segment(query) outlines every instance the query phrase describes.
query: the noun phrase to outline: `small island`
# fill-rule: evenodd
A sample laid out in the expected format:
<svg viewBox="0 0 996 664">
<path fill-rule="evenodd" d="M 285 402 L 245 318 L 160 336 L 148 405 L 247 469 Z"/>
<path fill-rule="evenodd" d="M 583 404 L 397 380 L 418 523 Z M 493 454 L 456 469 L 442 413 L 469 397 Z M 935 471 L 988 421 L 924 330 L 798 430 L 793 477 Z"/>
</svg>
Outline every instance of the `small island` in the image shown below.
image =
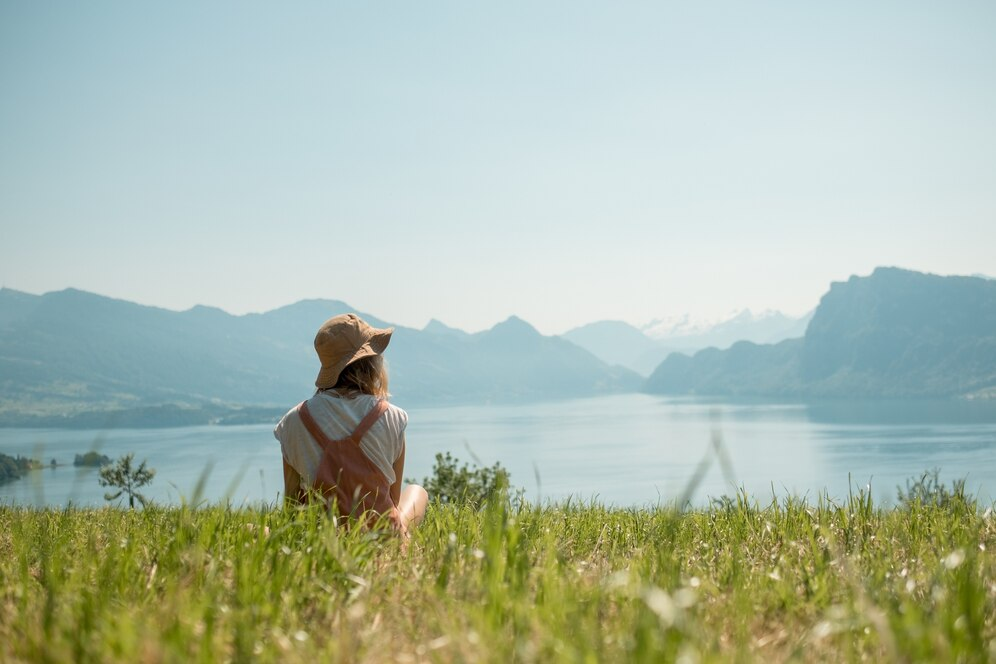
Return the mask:
<svg viewBox="0 0 996 664">
<path fill-rule="evenodd" d="M 41 469 L 45 467 L 55 468 L 61 465 L 53 457 L 47 465 L 40 460 L 18 455 L 14 456 L 0 453 L 0 484 L 20 479 L 27 471 Z M 78 467 L 102 467 L 113 462 L 111 458 L 93 451 L 82 454 L 76 454 L 72 465 Z"/>
<path fill-rule="evenodd" d="M 99 467 L 112 463 L 111 459 L 105 455 L 102 455 L 94 451 L 90 451 L 82 455 L 76 453 L 73 465 L 77 467 Z"/>
</svg>

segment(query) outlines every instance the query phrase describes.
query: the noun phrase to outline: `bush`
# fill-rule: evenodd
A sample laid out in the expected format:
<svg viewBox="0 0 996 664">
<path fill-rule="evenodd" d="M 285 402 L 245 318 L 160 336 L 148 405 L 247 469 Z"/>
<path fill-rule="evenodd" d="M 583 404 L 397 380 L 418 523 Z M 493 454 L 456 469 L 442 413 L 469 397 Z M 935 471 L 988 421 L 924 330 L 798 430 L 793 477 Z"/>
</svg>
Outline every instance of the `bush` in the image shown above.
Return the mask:
<svg viewBox="0 0 996 664">
<path fill-rule="evenodd" d="M 974 509 L 975 505 L 975 500 L 965 494 L 966 478 L 955 479 L 950 490 L 939 479 L 939 468 L 928 471 L 924 471 L 918 479 L 911 478 L 906 481 L 906 488 L 897 485 L 897 498 L 900 506 L 908 509 L 915 506 L 931 506 L 948 509 L 954 507 L 961 508 L 968 507 Z"/>
<path fill-rule="evenodd" d="M 460 461 L 447 452 L 436 454 L 432 476 L 423 479 L 422 484 L 432 499 L 445 504 L 467 503 L 477 509 L 486 501 L 500 491 L 508 490 L 510 486 L 510 474 L 499 462 L 489 467 L 470 467 L 466 464 L 458 465 Z"/>
</svg>

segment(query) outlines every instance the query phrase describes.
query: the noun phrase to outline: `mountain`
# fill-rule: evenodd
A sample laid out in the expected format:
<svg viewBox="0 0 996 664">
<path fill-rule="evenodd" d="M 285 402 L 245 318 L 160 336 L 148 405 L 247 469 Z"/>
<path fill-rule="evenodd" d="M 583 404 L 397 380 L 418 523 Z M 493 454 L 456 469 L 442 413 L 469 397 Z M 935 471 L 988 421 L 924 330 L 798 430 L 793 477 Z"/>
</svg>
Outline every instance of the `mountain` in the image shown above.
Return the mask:
<svg viewBox="0 0 996 664">
<path fill-rule="evenodd" d="M 576 328 L 564 333 L 562 337 L 587 350 L 610 365 L 621 365 L 642 373 L 648 373 L 653 367 L 647 370 L 641 363 L 639 358 L 660 348 L 659 344 L 647 336 L 640 330 L 622 321 L 599 321 Z"/>
<path fill-rule="evenodd" d="M 468 333 L 462 330 L 448 326 L 433 317 L 421 331 L 428 334 L 441 335 L 462 338 L 468 337 Z"/>
<path fill-rule="evenodd" d="M 717 321 L 697 321 L 686 315 L 671 319 L 658 319 L 640 328 L 618 321 L 600 321 L 570 330 L 562 336 L 593 353 L 608 364 L 619 364 L 644 375 L 650 375 L 661 362 L 674 352 L 691 353 L 710 347 L 725 349 L 739 341 L 750 341 L 756 343 L 775 343 L 785 339 L 802 337 L 813 313 L 797 318 L 790 317 L 776 311 L 766 311 L 756 315 L 749 310 L 743 310 L 728 318 Z"/>
<path fill-rule="evenodd" d="M 480 393 L 493 400 L 505 400 L 509 397 L 518 398 L 540 398 L 545 394 L 573 397 L 606 392 L 635 391 L 642 387 L 643 379 L 633 372 L 621 367 L 611 367 L 587 351 L 562 338 L 543 336 L 529 324 L 516 317 L 512 317 L 488 331 L 473 335 L 469 344 L 462 347 L 458 366 Z M 483 391 L 485 382 L 490 384 L 489 390 Z M 529 376 L 528 380 L 520 380 L 524 376 Z"/>
<path fill-rule="evenodd" d="M 853 277 L 847 282 L 834 284 L 823 298 L 807 333 L 800 360 L 800 378 L 830 393 L 840 392 L 839 384 L 859 385 L 868 393 L 931 394 L 945 395 L 964 393 L 996 384 L 996 282 L 970 277 L 942 277 L 892 268 L 878 268 L 869 279 Z"/>
<path fill-rule="evenodd" d="M 647 380 L 646 390 L 654 393 L 781 396 L 876 397 L 931 397 L 996 393 L 996 282 L 973 277 L 944 277 L 894 268 L 878 268 L 868 277 L 853 276 L 846 282 L 834 283 L 821 300 L 803 338 L 769 345 L 740 342 L 725 351 L 703 350 L 692 356 L 670 355 Z"/>
<path fill-rule="evenodd" d="M 639 375 L 620 367 L 610 367 L 589 352 L 561 338 L 544 336 L 526 322 L 514 316 L 488 330 L 472 334 L 431 324 L 423 331 L 398 327 L 386 355 L 390 366 L 392 391 L 404 402 L 443 404 L 497 402 L 571 397 L 639 390 L 644 382 Z"/>
<path fill-rule="evenodd" d="M 794 318 L 777 311 L 767 310 L 757 314 L 745 308 L 724 319 L 712 322 L 694 321 L 686 315 L 674 320 L 657 320 L 643 327 L 642 331 L 650 337 L 668 346 L 688 350 L 696 350 L 709 347 L 726 348 L 739 341 L 750 341 L 756 343 L 776 343 L 785 339 L 802 337 L 812 316 L 812 312 L 798 318 Z"/>
<path fill-rule="evenodd" d="M 71 289 L 39 296 L 27 296 L 4 289 L 0 294 L 0 399 L 22 412 L 47 412 L 55 401 L 70 411 L 91 408 L 94 404 L 133 407 L 172 402 L 193 403 L 214 400 L 245 404 L 275 404 L 301 389 L 303 377 L 315 370 L 305 341 L 326 317 L 351 310 L 345 303 L 306 301 L 267 313 L 236 317 L 214 308 L 196 307 L 180 313 L 141 305 Z"/>
<path fill-rule="evenodd" d="M 179 313 L 70 289 L 38 296 L 0 288 L 0 422 L 24 422 L 24 417 L 74 415 L 96 409 L 144 409 L 165 419 L 209 417 L 213 420 L 245 419 L 247 411 L 238 406 L 288 407 L 310 395 L 318 366 L 312 343 L 316 329 L 330 316 L 355 310 L 343 301 L 307 300 L 264 313 L 233 316 L 219 309 L 200 306 Z M 628 370 L 609 366 L 586 351 L 561 338 L 544 336 L 522 320 L 514 318 L 473 336 L 434 321 L 422 331 L 399 326 L 386 354 L 391 372 L 391 389 L 400 405 L 486 402 L 569 397 L 638 390 L 643 379 Z M 374 316 L 356 312 L 374 326 L 385 327 L 391 324 Z M 172 410 L 154 409 L 163 404 L 178 406 Z M 233 412 L 219 411 L 220 405 L 233 408 Z"/>
<path fill-rule="evenodd" d="M 690 314 L 686 313 L 680 315 L 657 318 L 643 325 L 639 328 L 642 333 L 655 340 L 662 340 L 699 335 L 707 332 L 715 326 L 732 317 L 713 319 L 694 317 Z M 733 316 L 738 315 L 734 312 Z"/>
</svg>

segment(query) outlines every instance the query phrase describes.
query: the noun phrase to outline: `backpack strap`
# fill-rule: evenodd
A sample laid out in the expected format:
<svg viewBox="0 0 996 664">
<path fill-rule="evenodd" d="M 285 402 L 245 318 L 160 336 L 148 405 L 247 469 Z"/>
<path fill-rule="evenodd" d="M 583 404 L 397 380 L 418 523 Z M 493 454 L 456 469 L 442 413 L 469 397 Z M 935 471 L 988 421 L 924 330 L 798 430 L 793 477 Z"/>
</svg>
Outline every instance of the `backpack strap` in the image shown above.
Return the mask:
<svg viewBox="0 0 996 664">
<path fill-rule="evenodd" d="M 318 425 L 309 411 L 306 400 L 299 405 L 298 410 L 299 415 L 306 429 L 309 433 L 322 449 L 325 449 L 332 441 Z"/>
<path fill-rule="evenodd" d="M 350 440 L 359 445 L 362 438 L 371 427 L 388 408 L 388 402 L 379 399 L 374 406 L 367 414 L 350 436 L 341 440 Z M 300 404 L 298 409 L 299 415 L 306 429 L 323 450 L 334 442 L 319 426 L 311 414 L 305 401 Z"/>
<path fill-rule="evenodd" d="M 388 402 L 379 399 L 354 431 L 349 438 L 352 439 L 355 444 L 359 445 L 363 437 L 373 425 L 388 408 Z"/>
</svg>

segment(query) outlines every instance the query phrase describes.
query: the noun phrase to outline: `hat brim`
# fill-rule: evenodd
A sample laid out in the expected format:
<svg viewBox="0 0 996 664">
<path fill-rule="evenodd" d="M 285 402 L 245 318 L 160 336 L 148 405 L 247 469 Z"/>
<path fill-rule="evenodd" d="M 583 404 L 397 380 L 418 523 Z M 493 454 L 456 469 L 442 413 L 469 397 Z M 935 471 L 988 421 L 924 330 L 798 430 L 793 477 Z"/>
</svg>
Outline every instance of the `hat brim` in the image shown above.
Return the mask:
<svg viewBox="0 0 996 664">
<path fill-rule="evenodd" d="M 344 358 L 335 364 L 322 367 L 316 379 L 315 384 L 318 389 L 327 389 L 335 386 L 341 373 L 349 364 L 369 356 L 382 354 L 389 344 L 394 328 L 376 329 L 370 340 L 365 343 L 353 354 Z"/>
</svg>

